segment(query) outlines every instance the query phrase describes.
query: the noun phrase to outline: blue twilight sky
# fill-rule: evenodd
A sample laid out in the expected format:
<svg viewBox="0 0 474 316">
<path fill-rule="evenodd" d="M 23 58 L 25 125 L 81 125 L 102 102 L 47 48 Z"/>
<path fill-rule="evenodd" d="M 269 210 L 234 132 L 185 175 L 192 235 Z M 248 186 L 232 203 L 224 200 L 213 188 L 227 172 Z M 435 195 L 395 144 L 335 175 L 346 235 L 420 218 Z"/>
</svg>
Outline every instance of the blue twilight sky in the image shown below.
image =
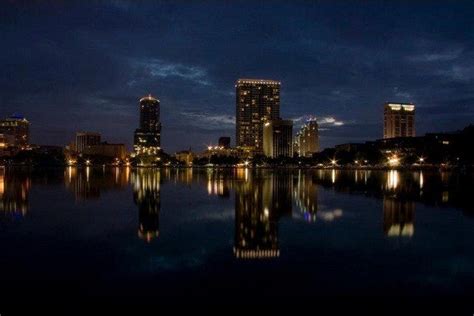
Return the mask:
<svg viewBox="0 0 474 316">
<path fill-rule="evenodd" d="M 229 1 L 59 1 L 5 1 L 0 6 L 0 116 L 21 113 L 31 121 L 32 142 L 43 144 L 67 144 L 78 130 L 99 131 L 108 142 L 125 142 L 130 149 L 138 122 L 138 99 L 149 92 L 161 99 L 162 147 L 169 152 L 190 147 L 200 151 L 206 144 L 215 143 L 220 135 L 230 135 L 235 141 L 235 81 L 239 78 L 257 78 L 274 79 L 282 81 L 281 117 L 294 119 L 298 127 L 305 117 L 316 116 L 320 121 L 322 146 L 381 138 L 383 103 L 387 101 L 414 102 L 417 106 L 417 133 L 456 130 L 474 121 L 474 2 L 448 1 Z"/>
</svg>

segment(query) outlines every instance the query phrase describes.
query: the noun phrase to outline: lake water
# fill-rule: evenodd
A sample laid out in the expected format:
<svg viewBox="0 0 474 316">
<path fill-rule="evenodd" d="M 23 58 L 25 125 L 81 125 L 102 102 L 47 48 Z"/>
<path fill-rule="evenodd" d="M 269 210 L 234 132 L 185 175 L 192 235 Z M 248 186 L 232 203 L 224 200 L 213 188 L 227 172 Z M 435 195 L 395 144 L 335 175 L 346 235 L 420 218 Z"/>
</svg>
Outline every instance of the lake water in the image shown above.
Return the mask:
<svg viewBox="0 0 474 316">
<path fill-rule="evenodd" d="M 152 297 L 216 299 L 229 302 L 265 301 L 274 296 L 297 300 L 312 296 L 430 296 L 435 295 L 470 296 L 474 289 L 474 177 L 470 174 L 430 172 L 313 170 L 167 169 L 162 170 L 113 168 L 44 170 L 0 169 L 0 277 L 2 300 L 27 300 L 66 296 L 107 299 Z"/>
</svg>

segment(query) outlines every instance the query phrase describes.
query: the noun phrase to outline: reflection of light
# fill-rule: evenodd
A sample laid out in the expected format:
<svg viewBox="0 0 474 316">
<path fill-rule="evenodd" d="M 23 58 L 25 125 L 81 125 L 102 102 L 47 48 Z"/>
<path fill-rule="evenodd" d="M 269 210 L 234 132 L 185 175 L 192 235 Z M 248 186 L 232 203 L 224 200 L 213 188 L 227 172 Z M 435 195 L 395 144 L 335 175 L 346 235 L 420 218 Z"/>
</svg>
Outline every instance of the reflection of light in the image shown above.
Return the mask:
<svg viewBox="0 0 474 316">
<path fill-rule="evenodd" d="M 207 187 L 208 195 L 212 195 L 212 182 L 210 178 L 208 180 Z"/>
<path fill-rule="evenodd" d="M 389 237 L 399 236 L 412 237 L 414 234 L 414 226 L 412 223 L 408 223 L 402 226 L 400 224 L 396 224 L 392 225 L 387 233 Z"/>
<path fill-rule="evenodd" d="M 395 155 L 391 157 L 388 160 L 389 165 L 393 167 L 399 166 L 400 162 L 400 158 Z"/>
<path fill-rule="evenodd" d="M 5 190 L 5 182 L 4 177 L 2 174 L 0 177 L 0 195 L 4 195 L 3 194 Z"/>
<path fill-rule="evenodd" d="M 265 206 L 264 213 L 265 217 L 269 217 L 269 209 L 266 207 Z"/>
<path fill-rule="evenodd" d="M 344 212 L 340 209 L 336 209 L 332 211 L 321 211 L 317 213 L 317 216 L 323 220 L 329 222 L 334 220 L 340 217 L 342 217 L 343 213 Z"/>
<path fill-rule="evenodd" d="M 443 191 L 442 194 L 442 201 L 443 203 L 447 203 L 449 200 L 449 192 L 447 191 Z"/>
<path fill-rule="evenodd" d="M 90 167 L 86 167 L 86 181 L 89 182 L 90 172 Z"/>
<path fill-rule="evenodd" d="M 331 175 L 333 185 L 334 184 L 336 180 L 336 172 L 333 168 Z"/>
<path fill-rule="evenodd" d="M 390 170 L 388 174 L 387 184 L 387 188 L 390 189 L 395 189 L 398 187 L 399 179 L 399 174 L 397 170 Z"/>
<path fill-rule="evenodd" d="M 420 189 L 422 189 L 424 184 L 424 181 L 423 172 L 420 172 L 419 181 L 419 185 Z"/>
</svg>

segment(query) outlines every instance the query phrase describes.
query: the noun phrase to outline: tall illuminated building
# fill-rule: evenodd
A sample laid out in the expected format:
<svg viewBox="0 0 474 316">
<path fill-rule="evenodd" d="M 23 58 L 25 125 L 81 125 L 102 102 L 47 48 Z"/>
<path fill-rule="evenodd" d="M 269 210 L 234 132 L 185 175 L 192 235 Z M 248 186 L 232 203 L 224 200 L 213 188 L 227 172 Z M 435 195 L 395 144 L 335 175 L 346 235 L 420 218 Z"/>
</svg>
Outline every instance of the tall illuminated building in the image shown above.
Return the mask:
<svg viewBox="0 0 474 316">
<path fill-rule="evenodd" d="M 140 114 L 140 123 L 139 128 L 135 130 L 134 139 L 134 150 L 136 154 L 144 154 L 153 155 L 159 153 L 161 146 L 161 133 L 160 110 L 160 101 L 150 95 L 142 98 L 139 100 Z"/>
<path fill-rule="evenodd" d="M 301 128 L 297 134 L 295 138 L 296 152 L 300 157 L 311 157 L 315 153 L 319 152 L 319 136 L 318 125 L 316 120 L 311 120 L 304 124 Z"/>
<path fill-rule="evenodd" d="M 77 132 L 76 135 L 75 147 L 77 152 L 81 153 L 90 146 L 99 145 L 101 141 L 101 136 L 99 133 L 91 132 Z"/>
<path fill-rule="evenodd" d="M 27 148 L 29 144 L 29 128 L 30 124 L 28 120 L 21 116 L 14 115 L 10 117 L 2 120 L 0 120 L 0 134 L 10 135 L 13 136 L 14 141 L 13 146 L 22 149 Z"/>
<path fill-rule="evenodd" d="M 259 154 L 263 153 L 263 126 L 265 121 L 278 119 L 280 116 L 280 82 L 272 80 L 252 79 L 238 79 L 236 85 L 236 146 L 248 151 Z"/>
<path fill-rule="evenodd" d="M 388 138 L 403 137 L 415 137 L 415 105 L 413 104 L 393 103 L 389 102 L 384 104 L 384 139 Z"/>
<path fill-rule="evenodd" d="M 264 122 L 263 139 L 263 152 L 266 157 L 276 158 L 281 156 L 285 157 L 289 157 L 293 156 L 293 143 L 292 138 L 293 126 L 293 122 L 290 120 L 283 120 L 280 119 L 276 120 L 272 120 Z"/>
</svg>

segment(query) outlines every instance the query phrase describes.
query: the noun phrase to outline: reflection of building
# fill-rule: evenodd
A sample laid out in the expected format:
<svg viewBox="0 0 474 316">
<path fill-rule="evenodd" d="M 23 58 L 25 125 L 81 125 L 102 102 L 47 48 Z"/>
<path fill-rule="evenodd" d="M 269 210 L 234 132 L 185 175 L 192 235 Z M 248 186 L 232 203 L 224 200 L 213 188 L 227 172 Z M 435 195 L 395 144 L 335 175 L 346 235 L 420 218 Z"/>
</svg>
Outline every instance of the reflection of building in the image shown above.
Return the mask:
<svg viewBox="0 0 474 316">
<path fill-rule="evenodd" d="M 76 137 L 75 148 L 78 153 L 82 153 L 84 150 L 90 146 L 96 145 L 100 144 L 101 139 L 101 135 L 99 133 L 87 132 L 78 132 L 77 134 L 76 132 Z"/>
<path fill-rule="evenodd" d="M 290 176 L 280 175 L 271 176 L 266 178 L 259 178 L 249 179 L 247 171 L 244 176 L 245 181 L 237 181 L 235 187 L 235 235 L 234 254 L 237 258 L 248 259 L 271 258 L 278 257 L 280 254 L 278 242 L 278 221 L 281 216 L 291 214 L 291 199 L 292 185 Z"/>
<path fill-rule="evenodd" d="M 236 146 L 258 153 L 263 153 L 263 125 L 265 121 L 270 120 L 278 119 L 280 112 L 280 82 L 271 80 L 245 79 L 239 79 L 236 84 Z"/>
<path fill-rule="evenodd" d="M 296 204 L 303 214 L 305 220 L 311 222 L 316 221 L 316 216 L 318 209 L 318 192 L 317 185 L 314 180 L 311 176 L 303 172 L 299 171 L 297 181 L 294 187 L 294 196 Z"/>
<path fill-rule="evenodd" d="M 29 143 L 29 127 L 30 123 L 26 118 L 19 116 L 12 116 L 0 121 L 0 134 L 11 135 L 13 138 L 13 143 L 10 143 L 10 146 L 15 147 L 19 149 L 24 149 L 28 147 Z"/>
<path fill-rule="evenodd" d="M 311 120 L 306 123 L 308 124 L 303 125 L 301 129 L 297 134 L 295 138 L 295 142 L 296 148 L 295 152 L 301 157 L 311 157 L 315 153 L 319 152 L 319 138 L 318 125 L 316 120 Z"/>
<path fill-rule="evenodd" d="M 264 126 L 263 135 L 263 150 L 264 154 L 268 157 L 274 158 L 282 156 L 286 157 L 290 157 L 293 155 L 292 142 L 292 134 L 293 122 L 290 120 L 282 120 L 273 120 L 265 122 Z"/>
<path fill-rule="evenodd" d="M 134 201 L 138 208 L 138 218 L 139 222 L 138 237 L 149 242 L 159 236 L 159 214 L 161 205 L 160 194 L 160 184 L 161 178 L 160 171 L 145 169 L 139 169 L 133 174 L 132 179 Z"/>
<path fill-rule="evenodd" d="M 140 99 L 140 125 L 138 129 L 136 129 L 134 137 L 134 151 L 138 154 L 156 155 L 160 150 L 161 146 L 161 134 L 160 111 L 160 101 L 150 95 Z"/>
<path fill-rule="evenodd" d="M 386 235 L 390 237 L 403 236 L 411 237 L 414 233 L 414 219 L 415 203 L 412 201 L 406 201 L 386 196 L 385 196 L 383 200 L 383 228 Z"/>
<path fill-rule="evenodd" d="M 209 196 L 210 195 L 216 195 L 220 197 L 227 198 L 230 196 L 229 183 L 228 179 L 224 178 L 221 174 L 218 173 L 213 175 L 209 174 L 208 177 L 207 188 Z"/>
<path fill-rule="evenodd" d="M 6 170 L 0 167 L 0 216 L 4 216 L 13 217 L 26 215 L 29 206 L 28 199 L 29 191 L 31 187 L 31 181 L 29 177 L 19 172 L 15 174 L 6 172 Z"/>
<path fill-rule="evenodd" d="M 100 198 L 101 191 L 104 191 L 112 189 L 120 189 L 128 185 L 130 169 L 128 168 L 120 169 L 122 168 L 115 168 L 104 170 L 99 170 L 89 167 L 82 169 L 74 167 L 69 167 L 65 170 L 64 179 L 66 188 L 72 192 L 73 192 L 76 201 L 82 201 L 96 199 Z"/>
<path fill-rule="evenodd" d="M 411 104 L 389 103 L 385 103 L 384 110 L 384 138 L 407 137 L 415 137 L 415 105 Z"/>
</svg>

